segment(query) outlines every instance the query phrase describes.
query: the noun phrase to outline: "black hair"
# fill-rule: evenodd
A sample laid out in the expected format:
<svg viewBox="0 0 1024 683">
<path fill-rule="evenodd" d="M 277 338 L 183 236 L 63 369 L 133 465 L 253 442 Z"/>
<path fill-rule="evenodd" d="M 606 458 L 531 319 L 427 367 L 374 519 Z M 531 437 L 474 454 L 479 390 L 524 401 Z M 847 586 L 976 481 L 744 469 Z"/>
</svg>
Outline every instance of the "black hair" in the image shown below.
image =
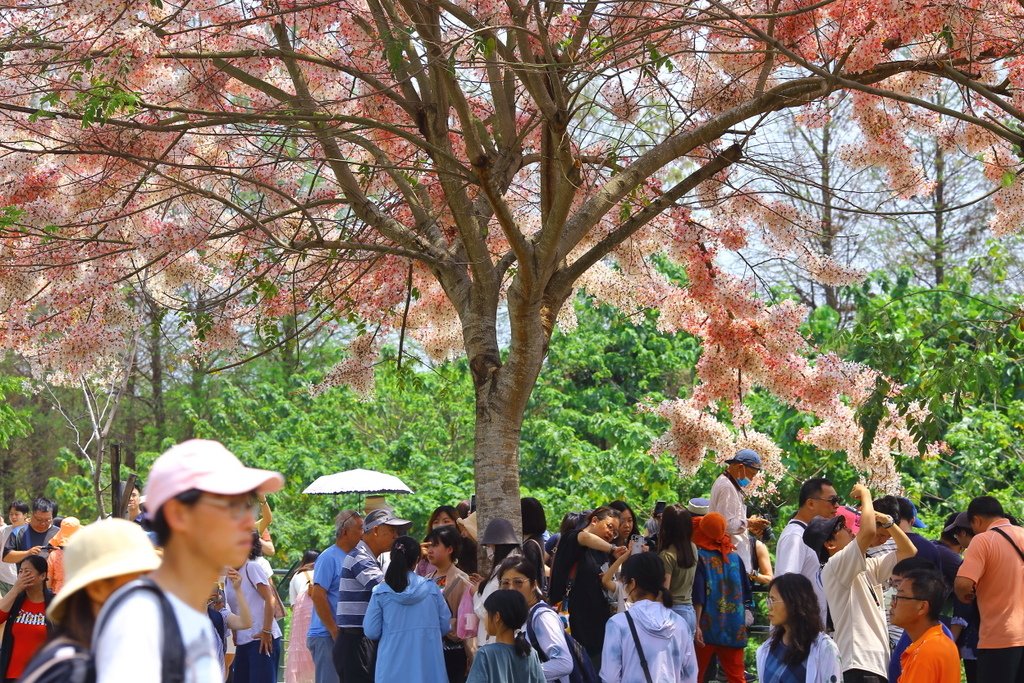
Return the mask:
<svg viewBox="0 0 1024 683">
<path fill-rule="evenodd" d="M 462 538 L 455 527 L 450 525 L 446 525 L 431 529 L 425 538 L 425 542 L 433 544 L 436 543 L 452 549 L 452 562 L 457 563 L 459 559 L 462 542 Z"/>
<path fill-rule="evenodd" d="M 27 563 L 32 566 L 35 571 L 43 576 L 44 581 L 46 580 L 48 572 L 48 564 L 46 559 L 39 555 L 28 555 L 20 562 L 18 564 L 19 570 L 22 564 Z"/>
<path fill-rule="evenodd" d="M 165 504 L 155 513 L 152 523 L 152 529 L 156 535 L 158 546 L 164 546 L 169 542 L 171 535 L 171 530 L 165 517 Z M 190 489 L 173 497 L 173 499 L 187 506 L 192 506 L 198 501 L 202 493 L 199 489 Z"/>
<path fill-rule="evenodd" d="M 692 538 L 693 526 L 692 515 L 683 505 L 675 504 L 666 507 L 662 514 L 662 519 L 658 537 L 658 550 L 674 549 L 679 566 L 687 569 L 693 567 L 696 563 L 696 557 L 693 549 Z"/>
<path fill-rule="evenodd" d="M 441 514 L 446 514 L 452 521 L 454 523 L 461 518 L 456 508 L 450 505 L 441 505 L 434 509 L 428 519 L 427 526 L 427 535 L 433 529 L 434 523 Z"/>
<path fill-rule="evenodd" d="M 21 513 L 25 515 L 29 514 L 31 509 L 28 503 L 20 500 L 13 500 L 8 507 L 8 511 L 12 508 Z"/>
<path fill-rule="evenodd" d="M 821 619 L 819 602 L 811 582 L 804 575 L 796 573 L 785 573 L 774 577 L 768 586 L 770 591 L 774 586 L 785 606 L 787 617 L 786 622 L 772 630 L 771 641 L 773 645 L 781 644 L 785 635 L 789 634 L 793 643 L 785 650 L 783 661 L 788 665 L 798 665 L 807 660 L 812 646 L 823 629 Z"/>
<path fill-rule="evenodd" d="M 564 515 L 559 528 L 559 532 L 560 537 L 571 531 L 582 528 L 587 522 L 590 513 L 580 512 L 569 512 Z"/>
<path fill-rule="evenodd" d="M 57 507 L 55 502 L 44 497 L 38 497 L 33 499 L 31 505 L 31 511 L 34 512 L 50 513 L 55 516 L 57 515 Z"/>
<path fill-rule="evenodd" d="M 478 545 L 472 537 L 465 536 L 461 536 L 461 549 L 458 556 L 457 564 L 460 569 L 468 574 L 477 573 L 478 569 Z"/>
<path fill-rule="evenodd" d="M 299 566 L 304 566 L 309 565 L 315 563 L 320 554 L 320 551 L 313 549 L 307 549 L 303 554 Z"/>
<path fill-rule="evenodd" d="M 52 634 L 48 637 L 47 642 L 51 642 L 61 636 L 87 648 L 91 646 L 92 637 L 96 622 L 96 615 L 93 610 L 92 602 L 86 590 L 79 589 L 67 596 L 64 602 L 63 615 L 59 623 L 55 623 Z"/>
<path fill-rule="evenodd" d="M 821 494 L 823 487 L 828 486 L 834 486 L 832 481 L 823 477 L 817 477 L 806 480 L 800 487 L 798 507 L 802 507 L 807 501 Z"/>
<path fill-rule="evenodd" d="M 973 499 L 968 506 L 967 511 L 969 521 L 977 516 L 986 517 L 1004 517 L 1005 513 L 999 501 L 995 498 L 991 496 L 980 496 Z"/>
<path fill-rule="evenodd" d="M 408 574 L 415 566 L 420 556 L 420 547 L 416 540 L 409 536 L 399 536 L 392 544 L 389 564 L 385 576 L 385 582 L 397 593 L 404 592 L 409 584 Z"/>
<path fill-rule="evenodd" d="M 586 524 L 590 524 L 593 520 L 602 520 L 610 516 L 617 518 L 621 517 L 620 511 L 610 506 L 601 506 L 585 514 Z"/>
<path fill-rule="evenodd" d="M 517 591 L 500 589 L 491 593 L 484 602 L 484 607 L 488 614 L 497 614 L 505 627 L 516 631 L 522 628 L 528 617 L 529 613 L 524 596 Z M 524 632 L 518 632 L 515 637 L 515 651 L 518 656 L 527 657 L 532 649 Z"/>
<path fill-rule="evenodd" d="M 933 561 L 918 556 L 914 556 L 898 561 L 893 568 L 891 574 L 895 576 L 904 576 L 909 572 L 920 570 L 936 570 L 937 568 Z"/>
<path fill-rule="evenodd" d="M 251 533 L 252 541 L 248 559 L 250 560 L 254 560 L 264 555 L 260 535 L 258 531 L 254 530 Z"/>
<path fill-rule="evenodd" d="M 673 600 L 672 595 L 664 586 L 665 570 L 664 563 L 656 553 L 642 552 L 630 556 L 622 565 L 621 572 L 623 582 L 634 581 L 639 589 L 643 592 L 660 598 L 663 605 L 668 608 L 672 608 Z"/>
<path fill-rule="evenodd" d="M 545 512 L 543 506 L 536 498 L 531 497 L 521 498 L 521 508 L 522 528 L 524 539 L 531 537 L 539 537 L 543 535 L 547 528 L 547 522 Z"/>
<path fill-rule="evenodd" d="M 628 511 L 632 517 L 632 523 L 633 527 L 630 533 L 623 537 L 620 530 L 619 537 L 623 545 L 628 542 L 629 536 L 638 533 L 638 520 L 636 515 L 632 508 L 624 501 L 620 500 L 616 500 L 608 504 L 608 507 L 619 512 L 620 520 L 622 514 Z"/>
<path fill-rule="evenodd" d="M 897 497 L 897 501 L 899 506 L 900 519 L 912 523 L 915 517 L 915 507 L 911 500 L 905 497 Z"/>
<path fill-rule="evenodd" d="M 928 614 L 929 620 L 933 622 L 938 620 L 948 592 L 948 588 L 941 574 L 934 568 L 927 569 L 913 569 L 902 574 L 904 587 L 907 581 L 912 581 L 912 594 L 914 598 L 927 602 L 929 607 Z"/>
<path fill-rule="evenodd" d="M 902 519 L 899 502 L 896 496 L 891 495 L 887 495 L 873 501 L 874 510 L 890 516 L 895 524 L 898 524 Z"/>
<path fill-rule="evenodd" d="M 454 507 L 458 513 L 460 519 L 466 519 L 471 512 L 470 502 L 466 500 L 462 500 Z"/>
</svg>

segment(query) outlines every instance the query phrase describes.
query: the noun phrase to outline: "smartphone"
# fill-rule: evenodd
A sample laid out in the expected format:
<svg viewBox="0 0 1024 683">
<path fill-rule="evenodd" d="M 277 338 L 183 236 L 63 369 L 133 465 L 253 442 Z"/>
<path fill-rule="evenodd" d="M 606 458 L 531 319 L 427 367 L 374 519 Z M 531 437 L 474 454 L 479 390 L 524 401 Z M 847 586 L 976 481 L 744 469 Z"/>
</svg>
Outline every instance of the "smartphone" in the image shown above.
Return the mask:
<svg viewBox="0 0 1024 683">
<path fill-rule="evenodd" d="M 644 552 L 644 540 L 639 534 L 635 534 L 631 536 L 630 541 L 632 543 L 632 547 L 631 554 L 638 554 Z"/>
<path fill-rule="evenodd" d="M 470 513 L 475 512 L 477 508 L 477 497 L 475 493 L 471 495 L 470 502 Z"/>
</svg>

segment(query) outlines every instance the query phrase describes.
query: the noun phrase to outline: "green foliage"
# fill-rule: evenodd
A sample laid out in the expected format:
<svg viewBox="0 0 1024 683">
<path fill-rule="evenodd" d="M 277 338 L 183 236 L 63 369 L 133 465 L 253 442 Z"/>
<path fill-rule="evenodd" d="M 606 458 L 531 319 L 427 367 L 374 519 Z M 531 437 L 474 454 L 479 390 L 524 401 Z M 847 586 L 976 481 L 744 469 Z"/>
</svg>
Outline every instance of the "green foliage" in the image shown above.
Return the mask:
<svg viewBox="0 0 1024 683">
<path fill-rule="evenodd" d="M 942 288 L 911 287 L 908 273 L 893 280 L 883 275 L 875 275 L 853 293 L 857 309 L 853 328 L 838 337 L 835 346 L 843 356 L 860 361 L 897 380 L 902 386 L 898 395 L 892 397 L 889 382 L 880 381 L 859 415 L 867 435 L 864 446 L 867 450 L 878 423 L 886 414 L 882 399 L 892 400 L 902 414 L 918 403 L 928 408 L 929 414 L 923 421 L 910 420 L 912 432 L 920 446 L 942 439 L 948 427 L 959 421 L 968 405 L 1024 398 L 1024 336 L 1021 332 L 1022 303 L 999 295 L 972 293 L 969 268 L 954 269 Z M 999 258 L 1000 252 L 993 246 L 989 263 Z"/>
<path fill-rule="evenodd" d="M 30 417 L 27 411 L 17 409 L 10 403 L 8 396 L 16 394 L 23 394 L 27 391 L 23 379 L 16 377 L 0 376 L 0 448 L 6 448 L 12 439 L 27 435 L 31 430 Z"/>
<path fill-rule="evenodd" d="M 455 503 L 473 494 L 473 388 L 465 360 L 429 369 L 404 363 L 400 369 L 391 350 L 377 367 L 375 397 L 363 401 L 345 387 L 314 395 L 309 391 L 344 354 L 339 343 L 330 340 L 304 349 L 269 353 L 249 364 L 214 376 L 169 363 L 166 371 L 177 379 L 164 392 L 168 424 L 162 436 L 142 419 L 137 429 L 137 471 L 144 476 L 156 454 L 188 435 L 219 439 L 249 464 L 283 471 L 287 489 L 271 498 L 278 563 L 293 561 L 304 548 L 328 545 L 334 516 L 342 507 L 362 507 L 359 496 L 308 496 L 300 492 L 318 476 L 361 466 L 397 474 L 414 489 L 415 495 L 388 497 L 398 514 L 415 521 L 414 534 L 422 533 L 428 515 L 437 505 Z M 913 398 L 927 402 L 935 421 L 915 426 L 921 437 L 946 439 L 951 452 L 937 459 L 910 458 L 898 463 L 911 497 L 922 502 L 920 513 L 934 530 L 946 512 L 963 508 L 972 496 L 991 492 L 1019 514 L 1024 457 L 1018 442 L 1024 423 L 1024 392 L 1019 299 L 974 292 L 968 270 L 955 271 L 942 289 L 912 288 L 908 278 L 873 277 L 853 298 L 858 308 L 851 328 L 840 331 L 837 312 L 821 307 L 812 312 L 802 332 L 823 347 L 876 367 L 905 389 L 900 407 Z M 542 500 L 553 530 L 564 513 L 624 498 L 634 507 L 641 524 L 656 500 L 675 502 L 707 494 L 720 469 L 708 461 L 694 477 L 680 479 L 671 458 L 653 459 L 648 452 L 650 441 L 666 429 L 659 419 L 636 406 L 688 394 L 701 349 L 694 337 L 659 333 L 656 313 L 646 313 L 637 324 L 615 310 L 581 298 L 575 302 L 579 328 L 571 334 L 556 333 L 524 418 L 520 452 L 522 493 Z M 811 476 L 829 476 L 844 496 L 858 477 L 841 454 L 825 454 L 799 441 L 799 433 L 816 425 L 813 419 L 758 389 L 747 397 L 755 428 L 769 435 L 782 449 L 788 472 L 775 498 L 754 505 L 779 523 L 793 512 L 800 482 Z M 91 487 L 69 451 L 55 459 L 48 491 L 61 501 L 62 509 L 88 516 L 93 510 Z M 875 420 L 884 415 L 884 385 L 870 404 Z M 259 331 L 264 344 L 284 337 L 284 328 Z M 1000 267 L 998 250 L 986 265 Z M 42 415 L 33 415 L 32 425 L 46 424 Z"/>
<path fill-rule="evenodd" d="M 651 443 L 666 427 L 657 417 L 636 410 L 640 402 L 655 403 L 685 391 L 693 381 L 693 368 L 699 356 L 699 342 L 687 335 L 667 335 L 656 331 L 656 314 L 649 312 L 639 324 L 632 324 L 624 315 L 606 306 L 594 306 L 586 299 L 575 302 L 579 328 L 570 335 L 554 334 L 548 360 L 535 388 L 524 424 L 521 445 L 521 487 L 544 502 L 552 528 L 566 511 L 590 508 L 615 499 L 626 499 L 642 518 L 657 500 L 674 501 L 699 495 L 711 487 L 705 476 L 683 483 L 670 457 L 655 460 L 647 453 Z"/>
</svg>

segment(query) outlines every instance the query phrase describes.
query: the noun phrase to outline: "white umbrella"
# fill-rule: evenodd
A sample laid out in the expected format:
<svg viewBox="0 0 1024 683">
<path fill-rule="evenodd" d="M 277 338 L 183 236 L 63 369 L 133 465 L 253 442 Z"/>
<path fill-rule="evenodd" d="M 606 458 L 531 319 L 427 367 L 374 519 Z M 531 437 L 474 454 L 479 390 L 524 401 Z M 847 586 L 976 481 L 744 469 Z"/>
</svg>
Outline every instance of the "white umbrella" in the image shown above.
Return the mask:
<svg viewBox="0 0 1024 683">
<path fill-rule="evenodd" d="M 372 493 L 414 493 L 401 479 L 393 475 L 366 469 L 354 469 L 347 471 L 320 476 L 302 492 L 307 494 Z"/>
</svg>

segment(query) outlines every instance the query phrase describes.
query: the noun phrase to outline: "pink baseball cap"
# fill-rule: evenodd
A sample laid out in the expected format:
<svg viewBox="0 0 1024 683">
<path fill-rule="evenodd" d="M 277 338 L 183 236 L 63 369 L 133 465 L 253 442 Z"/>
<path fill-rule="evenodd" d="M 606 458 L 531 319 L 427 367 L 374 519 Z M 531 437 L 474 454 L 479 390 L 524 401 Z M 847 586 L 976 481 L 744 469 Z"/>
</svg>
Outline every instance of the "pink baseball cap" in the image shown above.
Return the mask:
<svg viewBox="0 0 1024 683">
<path fill-rule="evenodd" d="M 860 526 L 860 513 L 856 510 L 845 505 L 842 505 L 837 508 L 836 516 L 845 518 L 845 527 L 850 530 L 851 533 L 855 535 L 858 533 Z"/>
<path fill-rule="evenodd" d="M 280 473 L 267 470 L 245 467 L 240 460 L 220 443 L 212 440 L 192 439 L 173 446 L 156 459 L 150 471 L 144 493 L 149 514 L 153 517 L 164 503 L 183 492 L 193 489 L 221 495 L 238 495 L 254 491 L 263 494 L 279 491 L 284 486 L 284 478 Z"/>
</svg>

